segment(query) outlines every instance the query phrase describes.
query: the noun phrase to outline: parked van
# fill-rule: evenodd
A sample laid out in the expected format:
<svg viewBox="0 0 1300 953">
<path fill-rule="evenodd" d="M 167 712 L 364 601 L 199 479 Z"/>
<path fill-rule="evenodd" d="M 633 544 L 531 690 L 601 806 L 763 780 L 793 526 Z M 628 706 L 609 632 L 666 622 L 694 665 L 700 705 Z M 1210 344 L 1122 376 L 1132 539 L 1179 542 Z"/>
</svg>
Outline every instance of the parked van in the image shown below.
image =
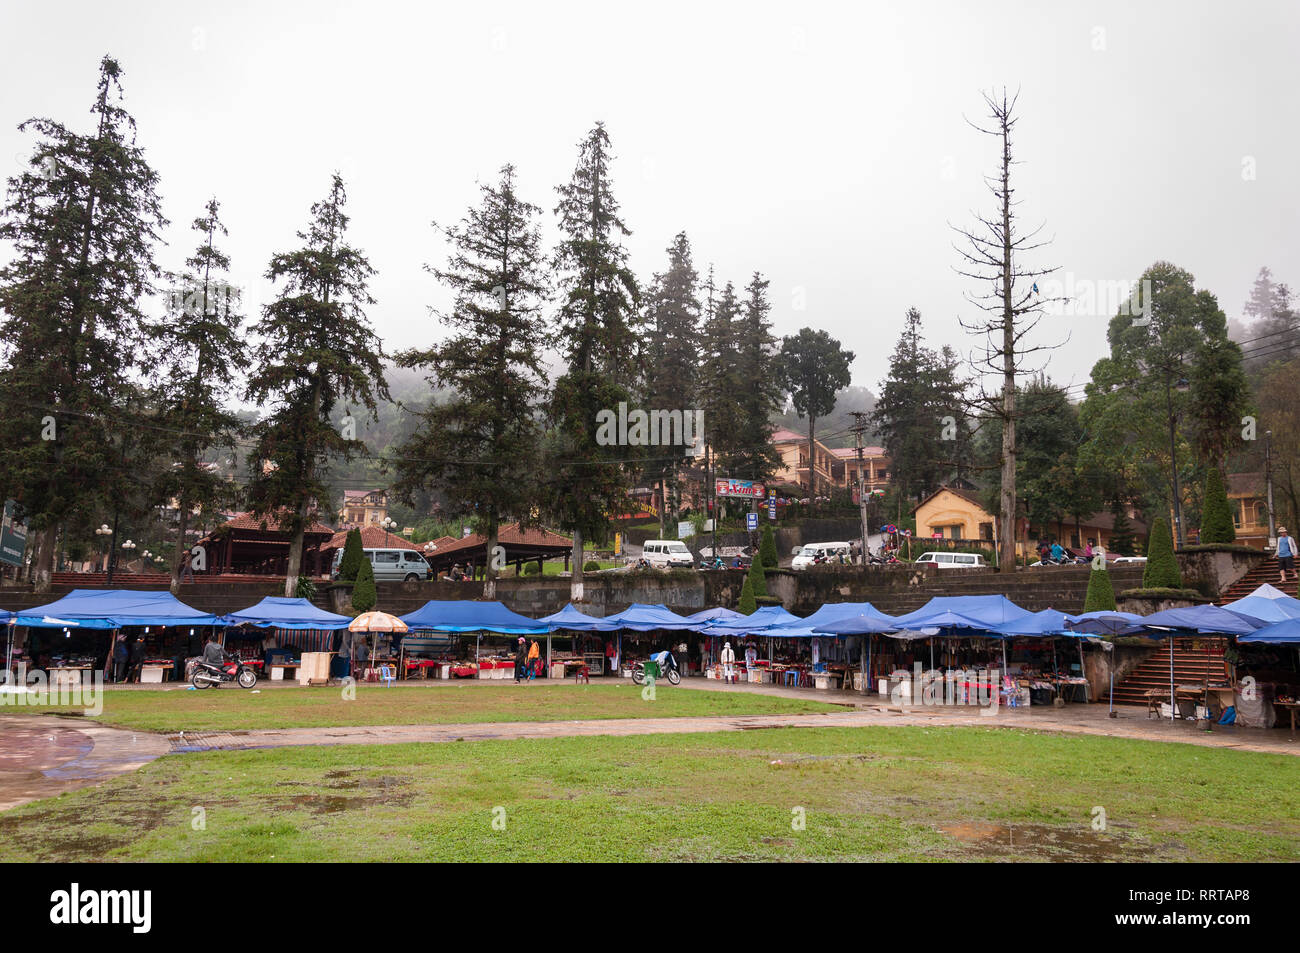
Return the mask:
<svg viewBox="0 0 1300 953">
<path fill-rule="evenodd" d="M 643 547 L 642 556 L 651 567 L 658 569 L 681 568 L 692 568 L 694 564 L 694 559 L 691 552 L 684 542 L 673 540 L 647 540 Z"/>
<path fill-rule="evenodd" d="M 794 557 L 791 566 L 792 570 L 803 570 L 817 564 L 828 563 L 850 563 L 852 559 L 852 551 L 851 546 L 847 541 L 824 542 L 805 544 Z"/>
<path fill-rule="evenodd" d="M 407 549 L 364 549 L 363 554 L 371 563 L 376 581 L 401 581 L 424 580 L 432 578 L 432 570 L 421 554 Z M 343 549 L 336 551 L 331 574 L 331 578 L 337 578 L 343 557 Z"/>
<path fill-rule="evenodd" d="M 976 554 L 941 552 L 929 552 L 921 555 L 915 562 L 919 563 L 934 563 L 939 568 L 984 568 L 988 566 L 982 555 Z"/>
</svg>

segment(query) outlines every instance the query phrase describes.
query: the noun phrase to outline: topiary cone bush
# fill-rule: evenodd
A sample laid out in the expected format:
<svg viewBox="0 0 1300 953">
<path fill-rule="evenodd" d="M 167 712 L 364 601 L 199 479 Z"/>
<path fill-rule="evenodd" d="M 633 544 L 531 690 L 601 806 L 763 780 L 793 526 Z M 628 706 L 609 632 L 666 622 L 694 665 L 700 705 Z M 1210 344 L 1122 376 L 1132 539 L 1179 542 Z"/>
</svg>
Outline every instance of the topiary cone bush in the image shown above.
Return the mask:
<svg viewBox="0 0 1300 953">
<path fill-rule="evenodd" d="M 1107 569 L 1093 569 L 1090 574 L 1083 612 L 1099 611 L 1115 611 L 1117 607 L 1113 586 Z"/>
<path fill-rule="evenodd" d="M 757 606 L 753 589 L 752 579 L 752 575 L 745 578 L 742 588 L 741 596 L 736 610 L 745 615 L 749 615 L 756 611 Z"/>
<path fill-rule="evenodd" d="M 778 569 L 779 561 L 773 527 L 769 523 L 764 529 L 759 551 L 759 556 L 764 568 Z"/>
<path fill-rule="evenodd" d="M 363 562 L 369 562 L 365 558 L 360 530 L 355 528 L 347 533 L 343 555 L 340 565 L 339 580 L 352 582 L 356 580 Z"/>
<path fill-rule="evenodd" d="M 363 560 L 357 576 L 351 599 L 352 606 L 359 614 L 373 610 L 377 603 L 377 594 L 373 572 L 373 568 L 369 560 Z"/>
<path fill-rule="evenodd" d="M 757 558 L 752 561 L 748 574 L 747 580 L 751 581 L 753 593 L 755 597 L 764 596 L 768 595 L 765 579 L 765 573 L 761 558 Z"/>
<path fill-rule="evenodd" d="M 1169 527 L 1162 517 L 1158 517 L 1152 522 L 1142 588 L 1151 589 L 1157 588 L 1182 589 L 1181 572 L 1173 548 L 1172 538 Z"/>
<path fill-rule="evenodd" d="M 1235 543 L 1235 529 L 1230 506 L 1222 478 L 1217 467 L 1211 466 L 1206 478 L 1200 537 L 1200 543 Z"/>
</svg>

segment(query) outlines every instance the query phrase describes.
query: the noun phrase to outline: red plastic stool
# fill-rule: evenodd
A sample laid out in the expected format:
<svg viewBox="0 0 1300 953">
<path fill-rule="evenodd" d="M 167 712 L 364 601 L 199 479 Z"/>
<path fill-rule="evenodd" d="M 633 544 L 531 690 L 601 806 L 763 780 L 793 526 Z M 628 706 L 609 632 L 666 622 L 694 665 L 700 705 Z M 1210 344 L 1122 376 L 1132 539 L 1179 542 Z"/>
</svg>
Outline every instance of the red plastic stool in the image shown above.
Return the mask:
<svg viewBox="0 0 1300 953">
<path fill-rule="evenodd" d="M 589 683 L 589 667 L 584 664 L 575 671 L 575 683 L 582 682 Z"/>
</svg>

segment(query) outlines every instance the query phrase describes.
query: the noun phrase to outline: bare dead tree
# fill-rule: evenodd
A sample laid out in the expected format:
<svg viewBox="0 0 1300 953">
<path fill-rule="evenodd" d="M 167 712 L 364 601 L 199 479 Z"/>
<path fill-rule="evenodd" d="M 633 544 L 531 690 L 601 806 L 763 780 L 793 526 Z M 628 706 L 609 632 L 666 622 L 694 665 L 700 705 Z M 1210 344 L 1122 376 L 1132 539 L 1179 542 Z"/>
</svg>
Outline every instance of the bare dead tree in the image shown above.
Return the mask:
<svg viewBox="0 0 1300 953">
<path fill-rule="evenodd" d="M 973 213 L 977 224 L 969 228 L 954 228 L 962 240 L 954 245 L 963 262 L 956 272 L 987 287 L 987 292 L 966 294 L 966 298 L 985 313 L 976 320 L 959 319 L 964 329 L 983 338 L 982 346 L 973 350 L 968 360 L 976 377 L 976 392 L 968 399 L 978 417 L 997 417 L 1002 423 L 1001 462 L 1001 487 L 998 519 L 999 569 L 1012 573 L 1016 565 L 1016 379 L 1018 374 L 1033 374 L 1043 368 L 1030 366 L 1037 352 L 1054 349 L 1064 344 L 1034 345 L 1024 341 L 1041 320 L 1045 306 L 1055 300 L 1039 297 L 1037 280 L 1056 271 L 1056 267 L 1037 269 L 1024 266 L 1023 256 L 1050 243 L 1038 240 L 1042 225 L 1023 235 L 1018 227 L 1011 171 L 1013 164 L 1012 134 L 1018 121 L 1015 112 L 1018 95 L 1009 97 L 1004 87 L 1000 96 L 983 93 L 991 124 L 986 126 L 967 121 L 974 129 L 1001 141 L 999 173 L 984 178 L 995 200 L 996 212 L 991 217 Z M 984 382 L 988 375 L 1001 376 L 1001 387 L 990 392 Z"/>
</svg>

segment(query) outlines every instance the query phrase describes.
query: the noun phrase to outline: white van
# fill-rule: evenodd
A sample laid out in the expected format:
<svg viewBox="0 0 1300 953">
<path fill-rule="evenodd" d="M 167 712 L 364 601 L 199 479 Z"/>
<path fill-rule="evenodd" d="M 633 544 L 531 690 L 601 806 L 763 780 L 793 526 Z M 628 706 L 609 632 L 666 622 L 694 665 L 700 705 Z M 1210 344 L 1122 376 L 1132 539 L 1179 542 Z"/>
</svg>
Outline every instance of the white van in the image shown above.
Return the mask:
<svg viewBox="0 0 1300 953">
<path fill-rule="evenodd" d="M 684 542 L 673 540 L 647 540 L 643 547 L 642 556 L 651 567 L 658 569 L 681 568 L 691 568 L 694 564 L 694 559 L 691 552 Z"/>
<path fill-rule="evenodd" d="M 817 564 L 829 563 L 834 564 L 842 563 L 847 564 L 852 561 L 852 551 L 849 543 L 841 541 L 810 543 L 803 546 L 793 558 L 791 566 L 792 570 L 803 570 Z"/>
<path fill-rule="evenodd" d="M 976 554 L 941 552 L 928 552 L 917 558 L 916 563 L 934 563 L 939 569 L 950 568 L 987 568 L 988 564 L 984 560 L 982 555 Z"/>
<path fill-rule="evenodd" d="M 363 554 L 372 563 L 375 581 L 418 581 L 432 578 L 432 570 L 421 554 L 405 549 L 364 549 Z M 336 551 L 331 573 L 331 577 L 337 579 L 343 556 L 343 548 Z"/>
</svg>

